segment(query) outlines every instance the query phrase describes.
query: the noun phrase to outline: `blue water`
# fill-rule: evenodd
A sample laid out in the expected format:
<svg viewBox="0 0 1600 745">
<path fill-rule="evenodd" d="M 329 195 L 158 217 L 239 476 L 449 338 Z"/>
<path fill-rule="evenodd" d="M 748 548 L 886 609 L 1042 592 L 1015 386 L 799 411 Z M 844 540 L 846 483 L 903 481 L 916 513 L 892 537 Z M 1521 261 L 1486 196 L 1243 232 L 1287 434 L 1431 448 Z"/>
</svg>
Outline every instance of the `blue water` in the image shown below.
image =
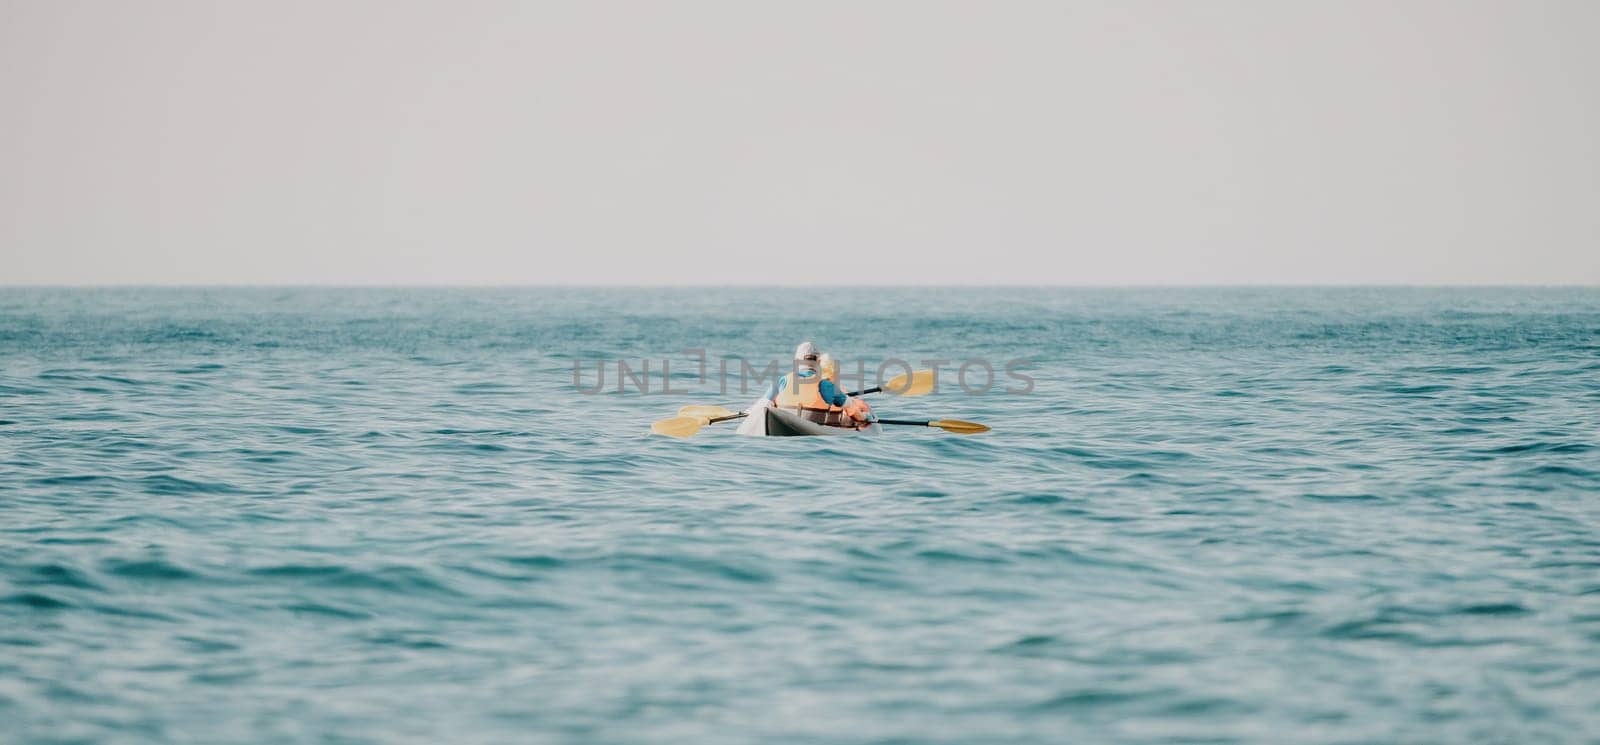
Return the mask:
<svg viewBox="0 0 1600 745">
<path fill-rule="evenodd" d="M 152 743 L 683 743 L 1600 742 L 1600 289 L 825 290 L 9 289 L 0 301 L 0 741 Z M 725 423 L 684 441 L 647 435 L 649 424 L 688 403 L 743 404 L 750 396 L 698 380 L 697 358 L 780 358 L 804 337 L 870 369 L 886 357 L 1032 361 L 1033 393 L 874 398 L 880 415 L 981 420 L 994 430 L 973 438 L 902 427 L 877 438 L 738 438 Z M 653 389 L 583 395 L 574 388 L 573 361 L 589 387 L 597 360 L 652 361 Z M 671 359 L 675 394 L 660 394 L 660 359 Z"/>
</svg>

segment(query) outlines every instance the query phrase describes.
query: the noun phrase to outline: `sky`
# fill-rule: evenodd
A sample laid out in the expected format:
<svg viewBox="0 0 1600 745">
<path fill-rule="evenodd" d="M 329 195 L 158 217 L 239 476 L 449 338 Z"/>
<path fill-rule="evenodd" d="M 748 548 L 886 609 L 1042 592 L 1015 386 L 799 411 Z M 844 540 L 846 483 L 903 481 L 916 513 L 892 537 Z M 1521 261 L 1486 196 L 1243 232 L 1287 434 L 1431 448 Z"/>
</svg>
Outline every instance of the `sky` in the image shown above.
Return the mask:
<svg viewBox="0 0 1600 745">
<path fill-rule="evenodd" d="M 545 2 L 0 0 L 0 284 L 796 284 L 1600 284 L 1600 3 L 1455 0 L 1196 2 Z"/>
</svg>

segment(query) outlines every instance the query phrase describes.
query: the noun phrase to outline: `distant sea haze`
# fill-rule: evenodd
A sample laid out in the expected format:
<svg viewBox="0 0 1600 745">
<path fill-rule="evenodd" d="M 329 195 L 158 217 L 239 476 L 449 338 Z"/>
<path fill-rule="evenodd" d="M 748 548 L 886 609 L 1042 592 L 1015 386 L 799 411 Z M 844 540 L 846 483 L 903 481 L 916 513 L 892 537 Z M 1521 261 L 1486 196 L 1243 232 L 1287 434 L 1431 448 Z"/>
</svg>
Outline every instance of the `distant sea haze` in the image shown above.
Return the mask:
<svg viewBox="0 0 1600 745">
<path fill-rule="evenodd" d="M 1600 736 L 1600 288 L 705 289 L 0 288 L 0 742 L 517 742 L 1100 743 L 1595 742 Z M 746 438 L 717 423 L 684 440 L 649 435 L 650 423 L 691 402 L 741 408 L 756 394 L 700 382 L 696 360 L 783 361 L 805 339 L 843 360 L 976 360 L 1028 360 L 1032 393 L 971 395 L 950 384 L 929 397 L 870 396 L 880 416 L 981 421 L 993 430 L 970 438 L 908 426 L 861 438 Z M 673 394 L 575 390 L 573 367 L 603 361 L 670 359 Z"/>
</svg>

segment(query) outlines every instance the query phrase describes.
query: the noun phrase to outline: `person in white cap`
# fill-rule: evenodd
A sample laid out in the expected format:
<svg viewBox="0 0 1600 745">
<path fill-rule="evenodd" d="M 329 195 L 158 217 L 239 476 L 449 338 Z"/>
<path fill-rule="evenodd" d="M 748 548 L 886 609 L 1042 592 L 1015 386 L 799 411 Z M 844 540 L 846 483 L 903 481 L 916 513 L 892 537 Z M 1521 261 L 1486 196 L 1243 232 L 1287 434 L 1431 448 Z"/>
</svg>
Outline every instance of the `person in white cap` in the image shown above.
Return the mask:
<svg viewBox="0 0 1600 745">
<path fill-rule="evenodd" d="M 863 401 L 848 397 L 837 384 L 836 365 L 832 375 L 825 374 L 826 367 L 822 363 L 822 358 L 827 357 L 827 362 L 832 362 L 832 358 L 820 353 L 811 341 L 800 343 L 795 352 L 795 372 L 779 377 L 769 389 L 765 397 L 773 406 L 795 410 L 809 420 L 827 424 L 845 424 L 843 414 L 854 420 L 851 424 L 870 421 L 870 410 Z"/>
</svg>

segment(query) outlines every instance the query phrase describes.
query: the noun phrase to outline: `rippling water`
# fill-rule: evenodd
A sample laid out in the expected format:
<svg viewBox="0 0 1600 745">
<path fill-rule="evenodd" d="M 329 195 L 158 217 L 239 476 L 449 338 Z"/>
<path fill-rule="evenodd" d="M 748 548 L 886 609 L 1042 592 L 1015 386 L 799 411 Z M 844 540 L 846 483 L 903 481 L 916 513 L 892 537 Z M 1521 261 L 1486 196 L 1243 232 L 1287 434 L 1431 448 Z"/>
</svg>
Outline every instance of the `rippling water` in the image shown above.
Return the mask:
<svg viewBox="0 0 1600 745">
<path fill-rule="evenodd" d="M 0 742 L 989 742 L 1596 742 L 1600 725 L 1600 290 L 1315 289 L 1311 290 L 346 290 L 342 289 L 7 290 L 0 300 Z M 900 427 L 879 438 L 739 439 L 723 424 L 681 441 L 647 435 L 649 423 L 688 403 L 743 404 L 750 396 L 698 381 L 694 356 L 779 358 L 808 337 L 846 359 L 1032 360 L 1033 394 L 876 399 L 881 415 L 982 420 L 995 431 L 971 438 Z M 651 359 L 656 390 L 577 394 L 571 365 L 615 358 Z M 660 394 L 660 358 L 671 358 L 676 394 Z"/>
</svg>

